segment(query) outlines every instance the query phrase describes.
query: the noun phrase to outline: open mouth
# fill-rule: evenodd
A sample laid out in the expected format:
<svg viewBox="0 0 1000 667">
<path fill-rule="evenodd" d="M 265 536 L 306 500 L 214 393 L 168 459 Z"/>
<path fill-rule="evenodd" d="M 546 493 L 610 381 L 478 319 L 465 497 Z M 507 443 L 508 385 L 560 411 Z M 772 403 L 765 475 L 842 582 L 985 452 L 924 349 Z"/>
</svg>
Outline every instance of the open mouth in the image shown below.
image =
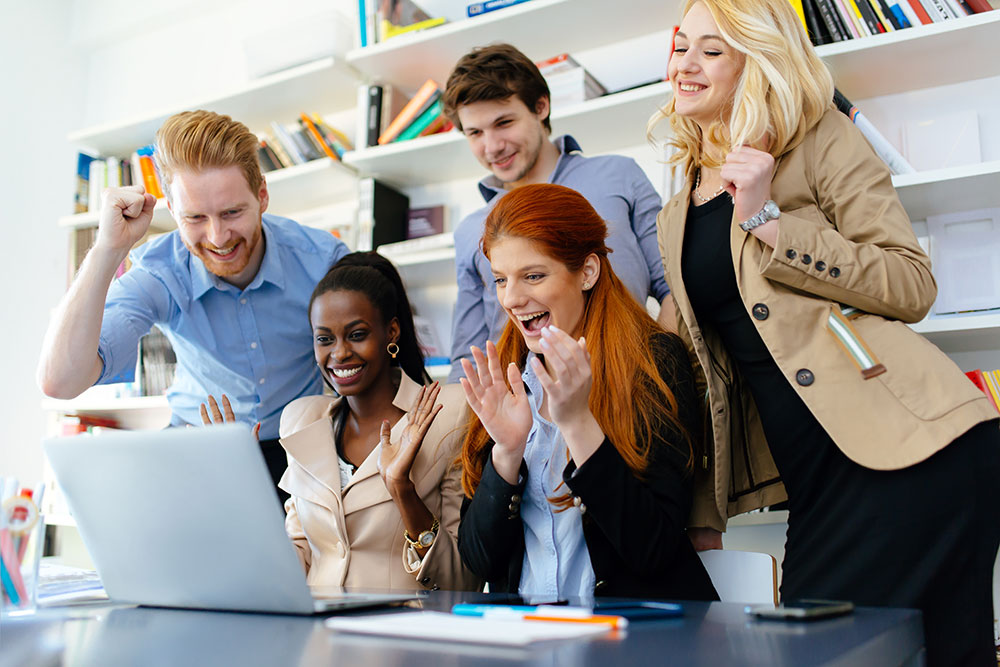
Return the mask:
<svg viewBox="0 0 1000 667">
<path fill-rule="evenodd" d="M 351 384 L 359 379 L 360 374 L 364 368 L 364 365 L 342 368 L 328 368 L 335 383 L 342 386 Z"/>
<path fill-rule="evenodd" d="M 541 311 L 533 313 L 525 314 L 516 316 L 524 331 L 529 334 L 540 335 L 541 329 L 549 323 L 550 315 L 549 311 Z"/>
<path fill-rule="evenodd" d="M 240 246 L 240 242 L 237 243 L 227 248 L 209 248 L 204 246 L 206 251 L 210 253 L 213 256 L 219 259 L 226 259 L 233 255 Z"/>
<path fill-rule="evenodd" d="M 707 87 L 699 84 L 687 83 L 683 83 L 678 85 L 679 91 L 690 93 L 695 93 L 703 90 Z"/>
</svg>

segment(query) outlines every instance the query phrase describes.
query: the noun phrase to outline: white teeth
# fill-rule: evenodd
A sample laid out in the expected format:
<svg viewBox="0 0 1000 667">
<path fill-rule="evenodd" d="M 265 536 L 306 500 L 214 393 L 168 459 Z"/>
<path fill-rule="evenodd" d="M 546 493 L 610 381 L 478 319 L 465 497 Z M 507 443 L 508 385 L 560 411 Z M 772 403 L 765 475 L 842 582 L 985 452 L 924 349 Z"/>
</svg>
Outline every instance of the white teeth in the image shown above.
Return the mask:
<svg viewBox="0 0 1000 667">
<path fill-rule="evenodd" d="M 680 90 L 687 92 L 695 92 L 700 90 L 704 88 L 704 86 L 697 85 L 691 84 L 680 84 Z"/>
<path fill-rule="evenodd" d="M 333 374 L 337 377 L 342 378 L 346 378 L 354 376 L 362 370 L 361 366 L 349 369 L 332 369 Z"/>
<path fill-rule="evenodd" d="M 517 315 L 517 318 L 522 322 L 530 320 L 543 315 L 547 313 L 547 311 L 541 311 L 531 314 L 521 315 Z"/>
<path fill-rule="evenodd" d="M 226 249 L 215 249 L 212 251 L 216 254 L 223 256 L 227 255 L 231 253 L 235 250 L 236 246 L 233 246 Z"/>
</svg>

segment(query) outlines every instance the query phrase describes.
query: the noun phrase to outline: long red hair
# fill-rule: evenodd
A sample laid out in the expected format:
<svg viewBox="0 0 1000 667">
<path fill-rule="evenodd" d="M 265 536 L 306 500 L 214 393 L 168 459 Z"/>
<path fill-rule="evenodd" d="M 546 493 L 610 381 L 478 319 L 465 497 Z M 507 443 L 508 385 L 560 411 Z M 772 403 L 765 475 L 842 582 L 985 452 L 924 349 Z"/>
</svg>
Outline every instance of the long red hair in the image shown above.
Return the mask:
<svg viewBox="0 0 1000 667">
<path fill-rule="evenodd" d="M 583 332 L 591 358 L 592 382 L 588 408 L 632 472 L 641 478 L 648 463 L 653 431 L 668 424 L 687 438 L 689 466 L 693 451 L 688 432 L 679 421 L 676 397 L 661 376 L 650 344 L 655 334 L 664 332 L 637 302 L 615 274 L 608 259 L 606 223 L 583 196 L 569 188 L 549 183 L 522 186 L 505 195 L 487 216 L 481 247 L 488 259 L 492 247 L 506 236 L 528 239 L 541 252 L 564 264 L 570 272 L 580 272 L 588 255 L 597 255 L 601 271 L 594 287 L 584 293 Z M 470 411 L 469 425 L 461 453 L 463 490 L 469 498 L 475 493 L 490 451 L 490 438 L 475 413 Z M 513 361 L 522 370 L 529 350 L 515 325 L 509 321 L 496 344 L 502 369 Z M 568 500 L 568 495 L 552 500 L 560 506 Z"/>
</svg>

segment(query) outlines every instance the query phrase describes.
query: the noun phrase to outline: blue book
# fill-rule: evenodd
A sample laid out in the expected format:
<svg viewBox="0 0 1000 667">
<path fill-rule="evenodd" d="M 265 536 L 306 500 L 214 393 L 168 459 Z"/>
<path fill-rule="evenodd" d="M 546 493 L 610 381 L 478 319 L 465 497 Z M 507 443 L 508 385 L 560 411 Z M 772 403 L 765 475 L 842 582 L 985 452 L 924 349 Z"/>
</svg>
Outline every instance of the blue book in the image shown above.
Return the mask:
<svg viewBox="0 0 1000 667">
<path fill-rule="evenodd" d="M 529 0 L 487 0 L 484 2 L 479 2 L 468 5 L 467 10 L 467 16 L 472 17 L 528 1 Z"/>
<path fill-rule="evenodd" d="M 912 26 L 905 14 L 899 6 L 898 4 L 891 4 L 890 9 L 895 17 L 902 28 L 908 28 Z"/>
<path fill-rule="evenodd" d="M 358 0 L 359 37 L 360 48 L 366 47 L 368 44 L 368 39 L 366 27 L 367 20 L 366 5 L 365 0 Z"/>
</svg>

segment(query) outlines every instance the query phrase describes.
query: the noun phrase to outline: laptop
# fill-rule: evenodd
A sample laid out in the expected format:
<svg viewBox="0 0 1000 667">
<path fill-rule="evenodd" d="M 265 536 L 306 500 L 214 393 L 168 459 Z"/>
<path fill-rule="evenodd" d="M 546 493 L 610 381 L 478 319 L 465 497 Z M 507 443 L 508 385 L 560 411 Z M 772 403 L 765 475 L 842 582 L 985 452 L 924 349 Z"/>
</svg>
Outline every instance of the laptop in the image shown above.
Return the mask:
<svg viewBox="0 0 1000 667">
<path fill-rule="evenodd" d="M 46 439 L 42 444 L 85 544 L 112 601 L 149 606 L 301 614 L 309 614 L 403 602 L 418 596 L 392 593 L 345 593 L 313 599 L 300 562 L 284 529 L 284 514 L 256 439 L 245 424 L 226 424 L 192 428 L 175 428 L 158 431 L 129 431 Z"/>
</svg>

